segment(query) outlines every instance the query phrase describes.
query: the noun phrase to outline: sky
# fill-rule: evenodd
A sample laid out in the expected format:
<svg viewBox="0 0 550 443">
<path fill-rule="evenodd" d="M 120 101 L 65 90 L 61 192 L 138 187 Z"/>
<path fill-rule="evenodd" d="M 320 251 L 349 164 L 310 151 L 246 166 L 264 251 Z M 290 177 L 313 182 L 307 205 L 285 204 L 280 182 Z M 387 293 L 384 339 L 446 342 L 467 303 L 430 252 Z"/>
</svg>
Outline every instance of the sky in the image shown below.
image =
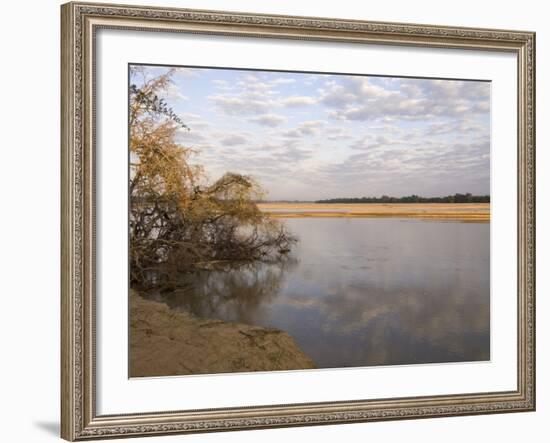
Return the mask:
<svg viewBox="0 0 550 443">
<path fill-rule="evenodd" d="M 203 165 L 209 178 L 214 180 L 229 171 L 253 176 L 267 192 L 266 200 L 313 200 L 342 197 L 422 195 L 440 196 L 458 193 L 490 194 L 490 82 L 405 78 L 353 75 L 259 71 L 205 68 L 177 68 L 172 75 L 173 84 L 162 95 L 190 130 L 180 129 L 177 136 L 179 142 L 198 151 L 193 161 Z M 151 78 L 166 72 L 169 68 L 145 66 L 145 77 Z"/>
</svg>

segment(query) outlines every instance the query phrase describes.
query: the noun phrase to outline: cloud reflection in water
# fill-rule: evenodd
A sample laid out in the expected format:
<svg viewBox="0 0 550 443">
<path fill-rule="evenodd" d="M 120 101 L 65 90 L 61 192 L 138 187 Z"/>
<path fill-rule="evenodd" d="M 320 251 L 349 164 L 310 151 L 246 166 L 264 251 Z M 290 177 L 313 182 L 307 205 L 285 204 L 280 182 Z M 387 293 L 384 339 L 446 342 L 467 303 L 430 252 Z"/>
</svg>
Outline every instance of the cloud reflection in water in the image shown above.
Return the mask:
<svg viewBox="0 0 550 443">
<path fill-rule="evenodd" d="M 285 220 L 289 227 L 301 240 L 292 255 L 282 264 L 257 264 L 226 272 L 207 272 L 187 278 L 185 288 L 161 297 L 173 308 L 181 307 L 201 316 L 283 329 L 292 335 L 301 347 L 321 368 L 489 360 L 490 353 L 489 224 L 389 219 L 341 219 L 297 219 Z"/>
</svg>

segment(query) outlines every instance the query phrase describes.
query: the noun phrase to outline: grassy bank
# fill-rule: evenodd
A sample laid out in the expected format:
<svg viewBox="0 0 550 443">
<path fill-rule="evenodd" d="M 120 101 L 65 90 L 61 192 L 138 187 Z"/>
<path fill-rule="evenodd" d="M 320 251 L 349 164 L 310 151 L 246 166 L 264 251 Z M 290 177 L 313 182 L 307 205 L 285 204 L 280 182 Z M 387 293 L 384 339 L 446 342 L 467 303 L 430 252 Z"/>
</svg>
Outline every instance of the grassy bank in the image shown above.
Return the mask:
<svg viewBox="0 0 550 443">
<path fill-rule="evenodd" d="M 469 222 L 490 222 L 490 203 L 455 204 L 443 203 L 408 204 L 403 203 L 395 204 L 334 204 L 312 203 L 260 203 L 258 208 L 276 218 L 306 218 L 310 217 L 327 218 L 382 218 L 386 217 L 405 218 L 416 218 L 436 220 L 453 220 Z"/>
</svg>

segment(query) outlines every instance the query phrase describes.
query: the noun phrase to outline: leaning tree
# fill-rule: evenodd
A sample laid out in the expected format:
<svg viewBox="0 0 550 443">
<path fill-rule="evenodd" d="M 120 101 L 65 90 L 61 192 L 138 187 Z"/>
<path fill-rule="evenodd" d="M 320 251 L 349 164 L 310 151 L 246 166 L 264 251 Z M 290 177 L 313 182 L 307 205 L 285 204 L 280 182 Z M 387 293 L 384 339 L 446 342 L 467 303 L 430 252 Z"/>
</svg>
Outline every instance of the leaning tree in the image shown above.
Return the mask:
<svg viewBox="0 0 550 443">
<path fill-rule="evenodd" d="M 170 86 L 173 70 L 151 79 L 145 79 L 145 72 L 140 68 L 133 68 L 131 73 L 129 121 L 130 133 L 130 275 L 133 285 L 150 286 L 173 286 L 181 273 L 189 273 L 201 269 L 235 266 L 253 261 L 273 261 L 287 253 L 296 240 L 285 228 L 283 224 L 261 212 L 255 203 L 264 194 L 259 184 L 249 176 L 229 172 L 213 182 L 208 181 L 202 167 L 191 162 L 196 150 L 177 142 L 177 131 L 189 129 L 161 96 L 163 91 Z"/>
</svg>

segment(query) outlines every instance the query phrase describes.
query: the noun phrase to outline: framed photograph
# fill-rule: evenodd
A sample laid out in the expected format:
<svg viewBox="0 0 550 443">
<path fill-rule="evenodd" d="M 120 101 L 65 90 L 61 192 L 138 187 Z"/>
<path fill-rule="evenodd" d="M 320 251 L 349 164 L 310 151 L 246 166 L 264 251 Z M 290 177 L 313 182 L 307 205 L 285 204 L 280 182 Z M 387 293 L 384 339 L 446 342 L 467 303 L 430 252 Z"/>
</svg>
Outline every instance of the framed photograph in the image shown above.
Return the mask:
<svg viewBox="0 0 550 443">
<path fill-rule="evenodd" d="M 535 410 L 535 35 L 531 32 L 83 3 L 62 5 L 62 438 L 73 440 L 527 411 Z"/>
</svg>

